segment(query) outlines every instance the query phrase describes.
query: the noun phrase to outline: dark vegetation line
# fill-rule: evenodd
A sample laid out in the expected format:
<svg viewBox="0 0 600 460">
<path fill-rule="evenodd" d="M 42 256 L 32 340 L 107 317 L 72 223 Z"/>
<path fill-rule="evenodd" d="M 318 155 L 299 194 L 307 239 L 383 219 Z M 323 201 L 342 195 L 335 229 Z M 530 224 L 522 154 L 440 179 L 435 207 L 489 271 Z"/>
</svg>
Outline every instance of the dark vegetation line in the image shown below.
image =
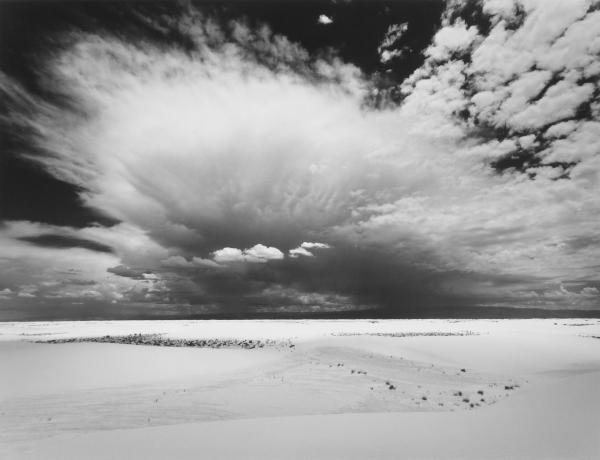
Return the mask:
<svg viewBox="0 0 600 460">
<path fill-rule="evenodd" d="M 248 339 L 182 339 L 168 338 L 164 337 L 159 334 L 143 334 L 139 333 L 122 336 L 114 336 L 108 335 L 97 337 L 88 337 L 74 338 L 54 339 L 39 341 L 35 343 L 53 343 L 57 344 L 66 343 L 82 343 L 86 342 L 101 343 L 108 343 L 142 345 L 170 347 L 222 348 L 236 348 L 251 349 L 268 347 L 289 348 L 293 348 L 296 346 L 290 341 L 279 341 L 268 339 L 264 340 Z"/>
<path fill-rule="evenodd" d="M 431 331 L 429 332 L 406 332 L 384 333 L 362 333 L 358 332 L 354 333 L 333 333 L 332 336 L 369 336 L 392 337 L 408 337 L 431 336 L 468 336 L 479 335 L 481 334 L 470 331 L 452 332 Z"/>
</svg>

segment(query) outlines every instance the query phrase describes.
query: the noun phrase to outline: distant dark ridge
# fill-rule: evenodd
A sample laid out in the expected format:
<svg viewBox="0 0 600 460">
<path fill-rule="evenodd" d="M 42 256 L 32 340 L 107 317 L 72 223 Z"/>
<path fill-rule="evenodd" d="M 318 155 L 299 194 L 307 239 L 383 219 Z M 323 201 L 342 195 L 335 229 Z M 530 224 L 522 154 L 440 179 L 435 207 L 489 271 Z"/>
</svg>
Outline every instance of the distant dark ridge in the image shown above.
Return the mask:
<svg viewBox="0 0 600 460">
<path fill-rule="evenodd" d="M 271 312 L 251 313 L 247 312 L 212 314 L 197 314 L 172 311 L 174 307 L 170 306 L 168 311 L 162 310 L 155 307 L 140 307 L 134 311 L 126 311 L 110 308 L 85 310 L 79 305 L 71 308 L 63 307 L 54 311 L 28 311 L 23 309 L 0 312 L 0 321 L 12 321 L 16 322 L 35 321 L 75 321 L 138 320 L 260 320 L 286 319 L 290 320 L 313 319 L 324 319 L 328 320 L 339 319 L 522 319 L 545 318 L 600 318 L 600 310 L 556 310 L 508 307 L 458 307 L 409 309 L 397 310 L 389 309 L 336 312 L 277 313 Z"/>
</svg>

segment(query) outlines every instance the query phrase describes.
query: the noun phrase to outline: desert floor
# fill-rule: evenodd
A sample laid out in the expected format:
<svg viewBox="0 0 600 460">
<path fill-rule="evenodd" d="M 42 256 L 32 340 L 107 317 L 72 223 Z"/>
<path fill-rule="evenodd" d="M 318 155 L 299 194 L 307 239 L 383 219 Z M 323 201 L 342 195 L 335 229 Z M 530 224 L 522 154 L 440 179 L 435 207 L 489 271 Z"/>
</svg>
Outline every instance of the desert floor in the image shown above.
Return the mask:
<svg viewBox="0 0 600 460">
<path fill-rule="evenodd" d="M 0 323 L 0 459 L 345 459 L 501 459 L 600 459 L 600 319 L 546 319 L 542 320 L 385 320 L 325 321 L 137 321 Z M 266 346 L 253 348 L 227 347 L 211 348 L 173 347 L 91 342 L 38 343 L 130 334 L 159 334 L 162 339 L 220 339 L 225 346 L 232 340 L 261 340 Z"/>
</svg>

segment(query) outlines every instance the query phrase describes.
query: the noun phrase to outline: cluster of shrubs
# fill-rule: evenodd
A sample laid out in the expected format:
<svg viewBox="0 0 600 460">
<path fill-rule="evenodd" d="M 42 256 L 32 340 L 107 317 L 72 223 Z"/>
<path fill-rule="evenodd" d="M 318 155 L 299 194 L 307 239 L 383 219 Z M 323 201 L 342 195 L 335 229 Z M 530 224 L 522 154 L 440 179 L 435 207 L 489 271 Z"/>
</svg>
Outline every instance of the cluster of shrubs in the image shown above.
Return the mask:
<svg viewBox="0 0 600 460">
<path fill-rule="evenodd" d="M 356 370 L 352 369 L 351 372 L 353 374 L 362 374 L 367 375 L 367 372 L 363 370 Z"/>
<path fill-rule="evenodd" d="M 430 332 L 405 332 L 383 333 L 361 333 L 357 332 L 347 333 L 343 333 L 331 334 L 334 336 L 360 336 L 364 335 L 369 336 L 394 337 L 407 337 L 430 336 L 466 336 L 479 335 L 479 334 L 471 331 L 451 332 L 432 331 Z"/>
<path fill-rule="evenodd" d="M 269 339 L 265 340 L 245 339 L 222 339 L 218 338 L 208 339 L 185 339 L 167 338 L 157 334 L 132 334 L 121 336 L 114 336 L 108 335 L 97 337 L 65 338 L 61 339 L 51 339 L 42 342 L 45 343 L 74 343 L 85 342 L 108 343 L 160 346 L 169 347 L 188 347 L 211 348 L 240 348 L 249 349 L 279 346 L 293 348 L 296 346 L 289 341 L 284 343 Z"/>
</svg>

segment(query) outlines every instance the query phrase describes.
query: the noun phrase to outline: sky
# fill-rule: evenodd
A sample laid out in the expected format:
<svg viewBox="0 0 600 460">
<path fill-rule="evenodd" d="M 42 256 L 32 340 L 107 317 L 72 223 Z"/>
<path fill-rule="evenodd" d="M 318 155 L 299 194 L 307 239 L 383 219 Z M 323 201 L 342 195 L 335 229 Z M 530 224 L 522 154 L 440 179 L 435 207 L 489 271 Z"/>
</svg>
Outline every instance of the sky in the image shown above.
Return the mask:
<svg viewBox="0 0 600 460">
<path fill-rule="evenodd" d="M 590 0 L 362 1 L 160 2 L 0 2 L 0 320 L 224 316 L 241 317 L 325 314 L 352 316 L 450 316 L 466 309 L 482 313 L 498 307 L 600 311 L 600 2 Z"/>
</svg>

